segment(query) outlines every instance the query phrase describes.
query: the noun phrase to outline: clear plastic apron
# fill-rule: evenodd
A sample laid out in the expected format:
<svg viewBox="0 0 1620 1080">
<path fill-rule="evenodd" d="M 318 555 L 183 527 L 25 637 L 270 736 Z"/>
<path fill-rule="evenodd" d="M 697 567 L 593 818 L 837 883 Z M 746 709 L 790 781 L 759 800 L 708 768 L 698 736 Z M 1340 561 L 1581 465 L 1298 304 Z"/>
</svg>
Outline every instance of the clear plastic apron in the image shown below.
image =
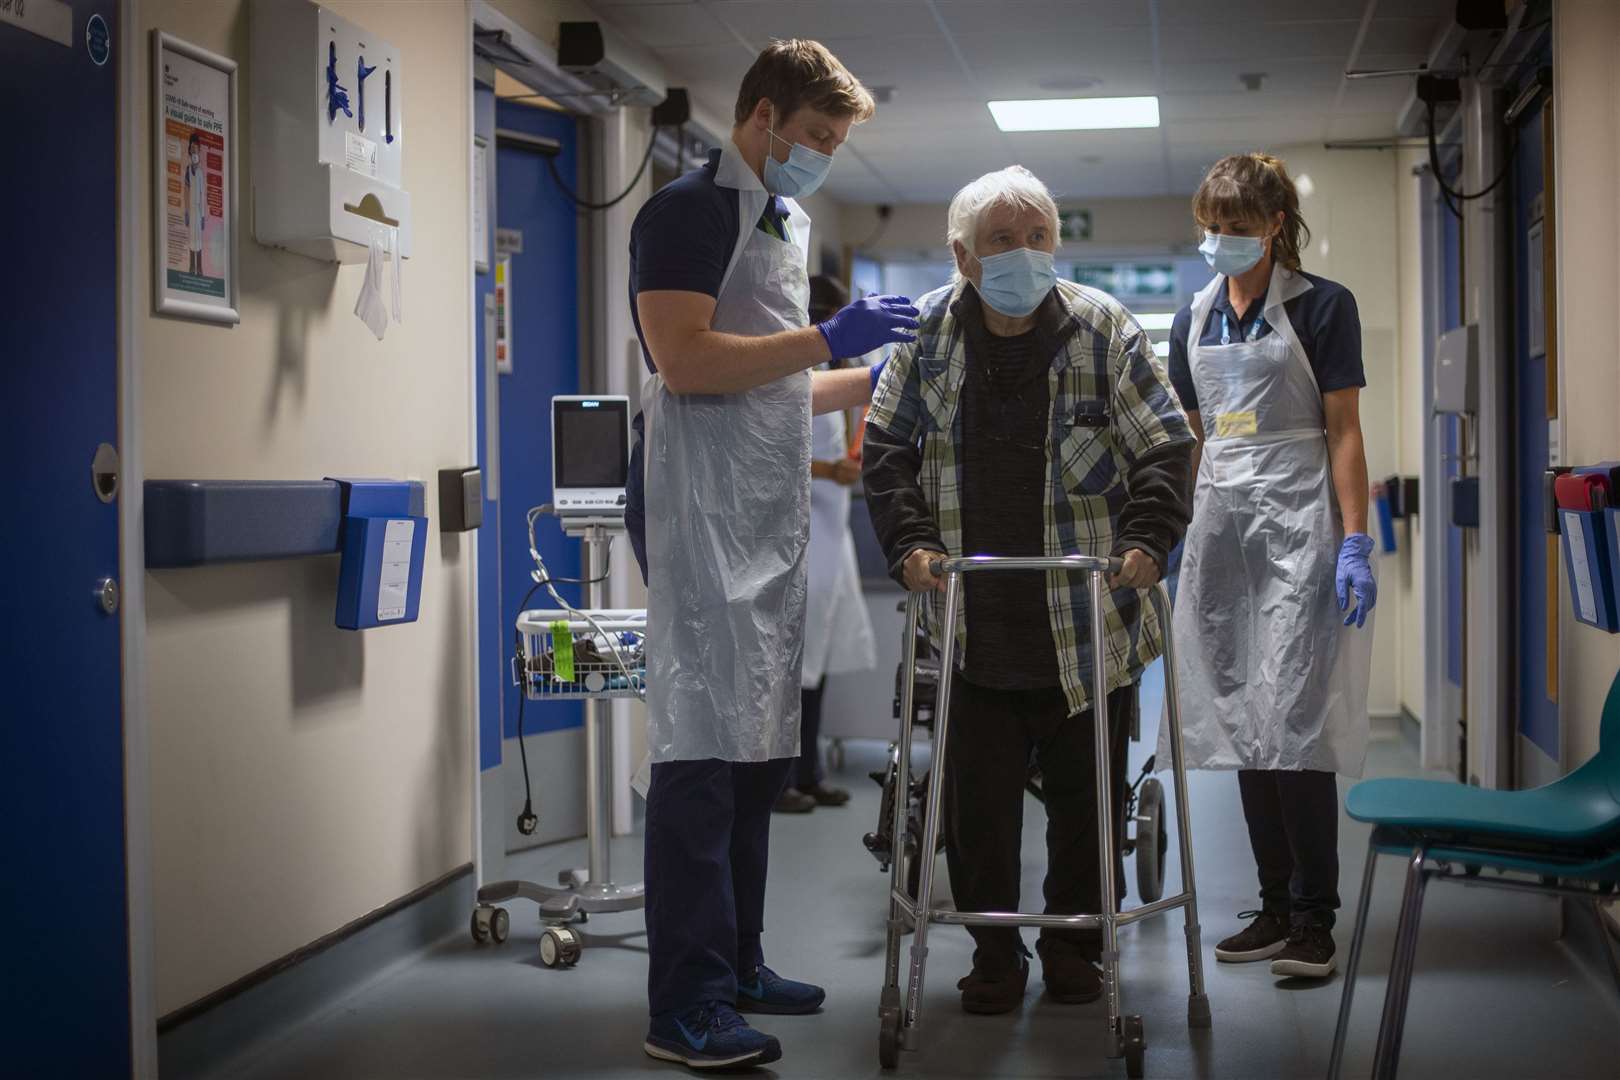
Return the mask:
<svg viewBox="0 0 1620 1080">
<path fill-rule="evenodd" d="M 826 675 L 868 670 L 875 666 L 876 643 L 862 591 L 853 537 L 849 525 L 851 489 L 832 480 L 819 479 L 811 481 L 808 589 L 802 684 L 813 689 Z M 847 454 L 845 413 L 837 411 L 813 417 L 813 458 L 824 461 L 840 460 Z"/>
<path fill-rule="evenodd" d="M 1345 628 L 1336 600 L 1335 569 L 1344 534 L 1333 485 L 1320 390 L 1283 304 L 1312 287 L 1307 279 L 1279 267 L 1274 272 L 1262 316 L 1274 332 L 1254 340 L 1232 327 L 1230 344 L 1203 347 L 1198 340 L 1226 277 L 1219 276 L 1194 299 L 1189 362 L 1206 435 L 1173 617 L 1188 768 L 1313 769 L 1359 777 L 1364 764 L 1368 732 L 1367 701 L 1373 627 Z M 1159 760 L 1169 761 L 1167 734 L 1161 724 Z"/>
<path fill-rule="evenodd" d="M 656 375 L 642 390 L 646 425 L 648 599 L 647 692 L 649 751 L 654 762 L 711 758 L 739 762 L 794 757 L 799 750 L 800 688 L 805 617 L 811 435 L 811 382 L 806 371 L 744 393 L 723 395 L 673 395 Z M 729 143 L 724 149 L 715 182 L 739 190 L 740 227 L 737 251 L 720 292 L 711 325 L 715 331 L 755 337 L 806 326 L 809 289 L 805 257 L 810 221 L 790 201 L 792 242 L 781 241 L 756 228 L 768 196 Z"/>
</svg>

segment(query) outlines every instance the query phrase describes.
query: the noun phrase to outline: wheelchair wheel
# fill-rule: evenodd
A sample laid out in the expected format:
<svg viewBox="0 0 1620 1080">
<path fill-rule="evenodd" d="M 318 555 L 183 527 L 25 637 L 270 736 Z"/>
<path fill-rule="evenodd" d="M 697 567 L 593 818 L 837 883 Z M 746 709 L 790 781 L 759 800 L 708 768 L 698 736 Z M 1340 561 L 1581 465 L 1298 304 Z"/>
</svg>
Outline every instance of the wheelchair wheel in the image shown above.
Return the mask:
<svg viewBox="0 0 1620 1080">
<path fill-rule="evenodd" d="M 1135 857 L 1136 875 L 1139 896 L 1145 904 L 1159 900 L 1163 894 L 1165 860 L 1168 844 L 1164 791 L 1161 783 L 1155 778 L 1149 777 L 1141 783 L 1136 815 Z"/>
</svg>

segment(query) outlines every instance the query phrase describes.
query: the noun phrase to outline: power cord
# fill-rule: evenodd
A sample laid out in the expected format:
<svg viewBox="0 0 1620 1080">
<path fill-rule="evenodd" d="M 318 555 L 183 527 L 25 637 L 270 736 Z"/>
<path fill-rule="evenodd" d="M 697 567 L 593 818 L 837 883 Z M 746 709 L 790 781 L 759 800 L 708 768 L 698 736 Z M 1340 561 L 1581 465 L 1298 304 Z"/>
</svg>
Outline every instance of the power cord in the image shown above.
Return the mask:
<svg viewBox="0 0 1620 1080">
<path fill-rule="evenodd" d="M 525 790 L 525 804 L 516 822 L 519 833 L 525 836 L 533 835 L 538 826 L 538 816 L 533 812 L 530 774 L 526 754 L 524 720 L 524 708 L 528 692 L 529 673 L 522 631 L 515 631 L 517 663 L 521 676 L 517 729 L 517 740 L 519 744 Z M 535 592 L 542 586 L 537 582 L 529 590 L 520 604 L 519 611 L 526 611 Z"/>
<path fill-rule="evenodd" d="M 555 156 L 548 155 L 546 159 L 549 172 L 561 192 L 580 209 L 591 211 L 600 211 L 609 209 L 617 205 L 633 193 L 646 171 L 651 160 L 658 135 L 661 129 L 654 125 L 644 156 L 636 173 L 624 191 L 609 201 L 597 203 L 583 199 L 566 184 L 558 169 Z"/>
<path fill-rule="evenodd" d="M 549 506 L 534 507 L 528 512 L 527 523 L 530 553 L 537 567 L 531 573 L 533 583 L 520 604 L 519 612 L 527 611 L 531 600 L 537 591 L 544 588 L 558 606 L 583 619 L 606 644 L 626 679 L 626 684 L 640 697 L 645 690 L 623 657 L 620 646 L 601 626 L 592 614 L 569 603 L 554 588 L 555 583 L 589 585 L 607 580 L 611 569 L 612 551 L 612 537 L 608 538 L 602 575 L 596 578 L 584 579 L 557 578 L 552 576 L 538 551 L 534 528 L 535 519 L 550 510 Z M 520 690 L 517 731 L 525 790 L 525 802 L 516 823 L 521 835 L 530 836 L 538 829 L 538 818 L 532 807 L 532 789 L 525 742 L 525 705 L 529 690 L 531 674 L 528 668 L 523 632 L 515 630 L 515 653 L 520 676 Z"/>
<path fill-rule="evenodd" d="M 1457 80 L 1438 76 L 1420 76 L 1417 81 L 1417 95 L 1426 104 L 1427 120 L 1427 138 L 1430 167 L 1443 200 L 1449 211 L 1460 221 L 1463 215 L 1459 204 L 1483 198 L 1498 188 L 1513 170 L 1519 145 L 1519 128 L 1514 124 L 1511 134 L 1511 141 L 1501 169 L 1492 181 L 1478 192 L 1468 193 L 1458 191 L 1449 184 L 1440 163 L 1437 138 L 1436 107 L 1441 102 L 1460 102 L 1461 96 Z"/>
</svg>

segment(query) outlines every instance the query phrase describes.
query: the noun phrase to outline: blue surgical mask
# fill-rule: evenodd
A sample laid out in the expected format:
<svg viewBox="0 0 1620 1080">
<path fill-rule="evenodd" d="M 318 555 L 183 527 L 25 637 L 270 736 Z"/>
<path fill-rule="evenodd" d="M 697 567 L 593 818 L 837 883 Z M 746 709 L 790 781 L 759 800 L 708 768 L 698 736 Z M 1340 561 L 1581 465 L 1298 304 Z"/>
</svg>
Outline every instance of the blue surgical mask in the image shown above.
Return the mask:
<svg viewBox="0 0 1620 1080">
<path fill-rule="evenodd" d="M 798 143 L 793 143 L 786 163 L 776 160 L 773 153 L 767 153 L 763 179 L 766 189 L 776 195 L 789 198 L 798 198 L 811 195 L 822 185 L 832 166 L 833 158 Z M 772 130 L 767 130 L 773 140 L 785 141 Z"/>
<path fill-rule="evenodd" d="M 979 259 L 982 270 L 978 291 L 982 299 L 997 312 L 1012 317 L 1025 317 L 1036 309 L 1055 285 L 1056 277 L 1052 253 L 1020 248 L 1015 250 Z"/>
<path fill-rule="evenodd" d="M 1204 240 L 1199 247 L 1209 266 L 1217 272 L 1229 276 L 1241 275 L 1256 266 L 1264 253 L 1264 237 L 1244 237 L 1227 234 L 1219 234 L 1206 231 Z"/>
</svg>

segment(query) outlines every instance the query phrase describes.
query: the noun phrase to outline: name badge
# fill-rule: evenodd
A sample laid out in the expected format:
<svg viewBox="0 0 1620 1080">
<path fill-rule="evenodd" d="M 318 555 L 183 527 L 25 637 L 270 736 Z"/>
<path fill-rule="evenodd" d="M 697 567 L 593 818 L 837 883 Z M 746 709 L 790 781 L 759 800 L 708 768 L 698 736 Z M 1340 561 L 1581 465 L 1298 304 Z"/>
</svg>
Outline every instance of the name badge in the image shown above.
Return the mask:
<svg viewBox="0 0 1620 1080">
<path fill-rule="evenodd" d="M 1252 410 L 1219 414 L 1216 418 L 1216 437 L 1221 438 L 1230 438 L 1256 435 L 1258 430 L 1256 411 Z"/>
</svg>

